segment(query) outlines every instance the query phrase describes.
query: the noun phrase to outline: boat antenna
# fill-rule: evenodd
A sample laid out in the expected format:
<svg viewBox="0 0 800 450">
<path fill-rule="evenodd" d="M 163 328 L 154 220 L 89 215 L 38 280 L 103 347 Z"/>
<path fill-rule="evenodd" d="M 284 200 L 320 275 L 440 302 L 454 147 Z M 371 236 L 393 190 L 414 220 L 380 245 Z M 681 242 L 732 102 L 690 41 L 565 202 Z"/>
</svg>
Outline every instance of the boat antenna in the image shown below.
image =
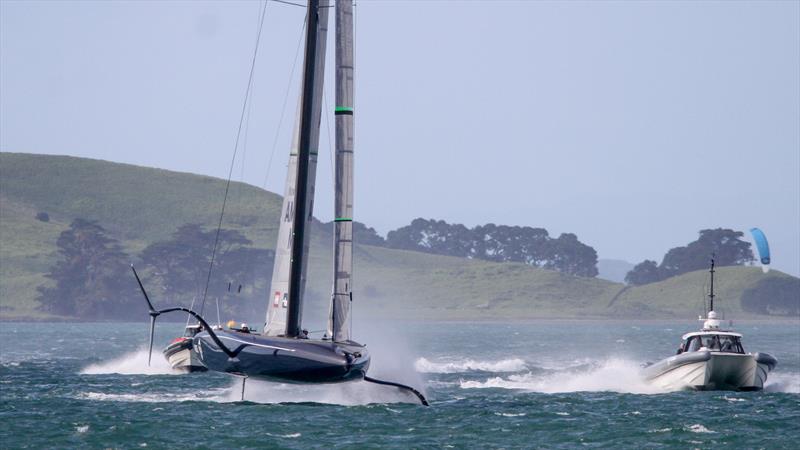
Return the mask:
<svg viewBox="0 0 800 450">
<path fill-rule="evenodd" d="M 217 325 L 220 329 L 221 327 L 220 311 L 219 306 L 219 298 L 217 295 L 216 300 L 217 319 Z"/>
<path fill-rule="evenodd" d="M 709 300 L 710 298 L 709 312 L 714 310 L 714 296 L 715 298 L 714 289 L 714 284 L 715 262 L 715 255 L 712 253 L 710 264 L 710 287 Z"/>
<path fill-rule="evenodd" d="M 193 309 L 194 308 L 194 304 L 197 298 L 196 294 L 195 296 L 193 296 L 189 309 Z M 185 327 L 188 327 L 191 319 L 191 318 L 192 317 L 187 315 L 187 319 Z"/>
</svg>

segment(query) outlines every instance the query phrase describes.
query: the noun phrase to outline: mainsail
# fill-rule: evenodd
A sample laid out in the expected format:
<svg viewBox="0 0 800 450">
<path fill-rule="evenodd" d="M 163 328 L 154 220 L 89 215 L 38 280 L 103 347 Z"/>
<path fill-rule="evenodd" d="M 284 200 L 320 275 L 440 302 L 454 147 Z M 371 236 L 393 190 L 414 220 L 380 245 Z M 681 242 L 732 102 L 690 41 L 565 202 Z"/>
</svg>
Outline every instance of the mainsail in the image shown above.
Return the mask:
<svg viewBox="0 0 800 450">
<path fill-rule="evenodd" d="M 299 101 L 297 115 L 288 164 L 288 168 L 281 212 L 279 230 L 277 239 L 270 292 L 274 295 L 268 304 L 266 320 L 264 328 L 264 334 L 272 336 L 284 335 L 286 326 L 286 314 L 288 303 L 289 280 L 292 244 L 292 235 L 294 219 L 294 209 L 296 176 L 299 141 L 300 113 L 301 105 Z"/>
<path fill-rule="evenodd" d="M 325 0 L 310 0 L 304 62 L 305 66 L 301 100 L 300 124 L 290 153 L 290 157 L 271 285 L 271 299 L 269 299 L 264 334 L 271 336 L 283 335 L 295 338 L 301 334 L 302 302 L 305 285 L 309 239 L 306 229 L 312 218 L 322 102 L 329 2 Z"/>
<path fill-rule="evenodd" d="M 353 232 L 352 222 L 353 214 L 353 161 L 354 137 L 353 104 L 354 100 L 353 57 L 353 22 L 352 1 L 345 0 L 337 2 L 336 15 L 336 157 L 335 190 L 334 247 L 334 280 L 328 328 L 328 334 L 335 341 L 350 341 L 350 309 L 352 298 L 352 277 L 353 261 L 352 254 Z"/>
</svg>

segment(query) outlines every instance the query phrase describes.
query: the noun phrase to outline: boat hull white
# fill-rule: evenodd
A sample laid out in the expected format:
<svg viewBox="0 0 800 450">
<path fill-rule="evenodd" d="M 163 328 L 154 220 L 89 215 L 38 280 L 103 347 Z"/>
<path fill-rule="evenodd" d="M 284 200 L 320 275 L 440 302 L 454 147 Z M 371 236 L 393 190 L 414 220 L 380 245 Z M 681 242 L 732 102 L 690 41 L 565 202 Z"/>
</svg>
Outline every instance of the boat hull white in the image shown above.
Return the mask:
<svg viewBox="0 0 800 450">
<path fill-rule="evenodd" d="M 207 369 L 200 359 L 198 354 L 193 349 L 191 339 L 177 339 L 163 350 L 165 357 L 173 369 L 187 372 L 206 371 Z"/>
<path fill-rule="evenodd" d="M 776 359 L 769 355 L 757 353 L 749 354 L 703 351 L 679 354 L 645 368 L 644 373 L 646 379 L 656 386 L 668 390 L 728 390 L 741 391 L 762 390 L 766 381 L 768 374 L 776 364 Z"/>
</svg>

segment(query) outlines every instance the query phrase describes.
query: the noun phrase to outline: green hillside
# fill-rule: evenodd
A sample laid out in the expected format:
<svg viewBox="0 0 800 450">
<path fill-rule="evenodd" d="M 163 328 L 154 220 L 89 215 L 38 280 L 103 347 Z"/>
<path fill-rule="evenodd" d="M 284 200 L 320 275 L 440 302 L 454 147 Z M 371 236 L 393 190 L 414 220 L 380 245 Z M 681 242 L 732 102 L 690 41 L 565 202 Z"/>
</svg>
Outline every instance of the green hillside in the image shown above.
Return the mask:
<svg viewBox="0 0 800 450">
<path fill-rule="evenodd" d="M 196 223 L 215 228 L 224 190 L 223 179 L 81 158 L 11 153 L 0 153 L 0 319 L 52 319 L 37 309 L 36 288 L 47 281 L 44 275 L 57 259 L 55 241 L 75 217 L 96 220 L 133 255 L 151 243 L 167 239 L 181 224 Z M 451 319 L 610 317 L 662 318 L 691 316 L 698 313 L 706 274 L 702 272 L 692 273 L 645 286 L 625 289 L 624 285 L 593 278 L 581 278 L 519 264 L 503 264 L 367 246 L 356 247 L 356 295 L 359 312 L 395 317 Z M 274 248 L 281 197 L 250 185 L 233 183 L 223 227 L 241 231 L 260 248 Z M 742 313 L 739 303 L 741 292 L 765 277 L 789 277 L 774 271 L 764 276 L 757 268 L 737 267 L 719 269 L 719 293 L 726 310 L 739 316 L 753 317 Z M 322 302 L 330 288 L 331 245 L 319 232 L 312 240 L 308 292 Z M 34 218 L 38 212 L 46 212 L 51 220 L 45 223 Z M 312 304 L 312 308 L 322 310 L 325 306 Z"/>
</svg>

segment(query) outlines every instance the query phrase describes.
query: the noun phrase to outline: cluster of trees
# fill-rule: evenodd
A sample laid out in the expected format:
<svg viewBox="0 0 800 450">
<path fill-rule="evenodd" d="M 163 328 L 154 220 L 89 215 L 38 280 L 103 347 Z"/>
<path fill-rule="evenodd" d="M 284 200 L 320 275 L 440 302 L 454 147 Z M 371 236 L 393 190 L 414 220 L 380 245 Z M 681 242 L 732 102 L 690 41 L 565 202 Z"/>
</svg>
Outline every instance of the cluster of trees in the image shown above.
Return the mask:
<svg viewBox="0 0 800 450">
<path fill-rule="evenodd" d="M 101 318 L 122 317 L 131 313 L 134 305 L 142 306 L 134 302 L 134 298 L 139 301 L 136 283 L 131 275 L 128 266 L 130 259 L 122 249 L 118 241 L 108 237 L 105 230 L 95 222 L 77 218 L 57 239 L 58 252 L 62 256 L 46 276 L 55 282 L 55 287 L 39 287 L 39 299 L 41 309 L 55 314 L 91 318 Z"/>
<path fill-rule="evenodd" d="M 659 264 L 651 260 L 646 260 L 638 264 L 626 275 L 625 280 L 628 284 L 639 285 L 660 281 L 670 277 L 693 271 L 709 268 L 710 257 L 714 253 L 716 266 L 725 266 L 744 265 L 754 260 L 751 244 L 743 240 L 744 233 L 728 229 L 717 228 L 717 229 L 700 230 L 698 239 L 685 246 L 670 249 Z"/>
<path fill-rule="evenodd" d="M 167 298 L 171 304 L 189 304 L 193 298 L 200 298 L 204 295 L 213 245 L 217 241 L 212 276 L 208 284 L 208 297 L 259 296 L 265 299 L 268 288 L 263 280 L 263 274 L 269 273 L 274 255 L 273 251 L 253 248 L 250 241 L 234 230 L 206 231 L 200 225 L 189 224 L 179 228 L 168 241 L 154 243 L 145 248 L 138 257 L 144 267 L 148 269 L 147 280 L 148 291 L 160 305 Z M 56 314 L 96 319 L 127 318 L 141 316 L 144 306 L 142 298 L 129 266 L 134 258 L 124 252 L 119 242 L 109 236 L 105 229 L 95 222 L 77 218 L 58 238 L 57 245 L 61 258 L 46 276 L 54 281 L 53 286 L 39 288 L 39 302 L 43 310 Z M 220 305 L 229 312 L 241 312 L 251 306 L 253 302 L 239 302 L 223 301 Z"/>
<path fill-rule="evenodd" d="M 385 240 L 374 231 L 376 230 L 354 221 L 354 239 L 360 244 L 372 245 L 444 255 L 485 260 L 497 262 L 518 262 L 579 276 L 592 277 L 597 275 L 597 253 L 593 248 L 580 242 L 575 234 L 563 233 L 557 238 L 550 237 L 546 229 L 540 228 L 509 226 L 490 224 L 469 228 L 460 224 L 449 224 L 445 221 L 429 220 L 417 218 L 408 225 L 389 232 Z"/>
<path fill-rule="evenodd" d="M 151 280 L 159 284 L 164 295 L 172 298 L 191 295 L 199 298 L 204 294 L 212 253 L 214 258 L 214 265 L 207 295 L 212 296 L 224 296 L 234 289 L 239 293 L 239 285 L 249 290 L 270 273 L 274 255 L 274 251 L 252 248 L 252 242 L 237 231 L 221 229 L 217 239 L 216 230 L 206 231 L 198 224 L 188 224 L 180 227 L 168 241 L 154 243 L 143 250 L 140 256 L 143 267 L 153 269 Z M 217 248 L 214 254 L 214 244 L 217 240 Z M 266 287 L 263 292 L 266 297 Z"/>
</svg>

